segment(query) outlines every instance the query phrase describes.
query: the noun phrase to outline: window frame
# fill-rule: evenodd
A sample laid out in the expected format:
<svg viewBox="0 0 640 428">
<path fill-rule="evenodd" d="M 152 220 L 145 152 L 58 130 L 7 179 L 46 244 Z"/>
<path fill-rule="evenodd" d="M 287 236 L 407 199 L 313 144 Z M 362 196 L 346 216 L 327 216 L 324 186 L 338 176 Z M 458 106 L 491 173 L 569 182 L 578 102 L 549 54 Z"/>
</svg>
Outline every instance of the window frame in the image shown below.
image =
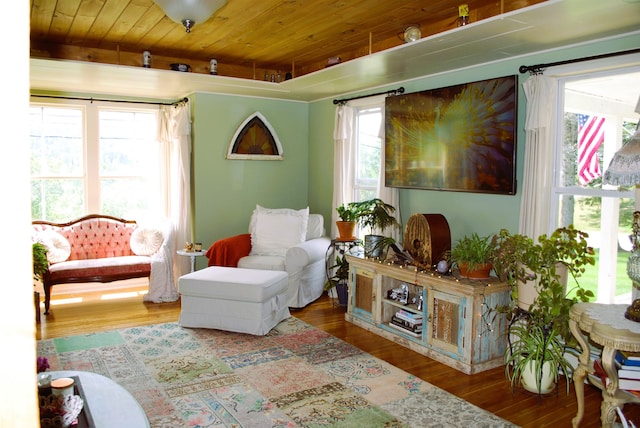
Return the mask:
<svg viewBox="0 0 640 428">
<path fill-rule="evenodd" d="M 51 97 L 33 95 L 30 99 L 29 107 L 57 108 L 66 109 L 80 109 L 82 113 L 82 176 L 36 176 L 41 179 L 68 178 L 77 178 L 82 180 L 84 193 L 83 198 L 83 214 L 102 212 L 101 180 L 114 177 L 110 175 L 101 176 L 100 168 L 100 111 L 115 111 L 141 113 L 150 113 L 154 115 L 157 123 L 159 119 L 159 108 L 155 105 L 142 105 L 138 103 L 115 102 Z M 166 209 L 166 191 L 161 191 L 161 200 L 154 204 Z M 160 176 L 161 181 L 158 186 L 161 189 L 166 189 L 166 185 Z M 159 147 L 159 159 L 163 158 Z M 114 178 L 125 178 L 129 176 L 117 176 Z M 163 168 L 160 164 L 157 168 Z M 31 180 L 35 177 L 30 175 Z"/>
<path fill-rule="evenodd" d="M 557 93 L 556 118 L 553 132 L 554 150 L 554 158 L 552 170 L 553 175 L 550 189 L 549 214 L 549 231 L 561 226 L 561 220 L 560 209 L 562 198 L 569 196 L 600 197 L 603 205 L 615 204 L 604 210 L 601 216 L 601 230 L 608 211 L 613 217 L 607 222 L 617 226 L 609 226 L 608 233 L 609 243 L 613 238 L 617 243 L 618 235 L 622 232 L 617 229 L 621 200 L 627 198 L 635 201 L 636 210 L 640 201 L 638 189 L 632 190 L 620 190 L 616 187 L 610 186 L 596 188 L 584 187 L 579 185 L 563 186 L 562 179 L 564 132 L 564 114 L 572 110 L 567 110 L 565 92 L 567 83 L 610 75 L 616 75 L 637 72 L 637 67 L 620 65 L 611 70 L 601 71 L 592 71 L 596 68 L 583 66 L 581 71 L 574 66 L 568 67 L 574 71 L 568 73 L 566 68 L 559 67 L 553 71 L 557 76 Z M 605 261 L 609 266 L 599 264 L 596 301 L 606 303 L 612 303 L 628 299 L 626 294 L 616 296 L 616 277 L 611 282 L 611 275 L 616 275 L 614 254 L 608 254 L 620 251 L 617 247 L 614 251 L 601 251 L 599 256 L 600 262 Z M 602 172 L 604 174 L 612 156 L 620 147 L 622 140 L 621 134 L 622 124 L 619 120 L 615 120 L 615 125 L 609 124 L 604 126 L 612 127 L 617 136 L 617 142 L 613 149 L 605 147 Z M 610 235 L 614 229 L 619 231 L 614 236 Z M 621 116 L 622 120 L 629 119 Z"/>
</svg>

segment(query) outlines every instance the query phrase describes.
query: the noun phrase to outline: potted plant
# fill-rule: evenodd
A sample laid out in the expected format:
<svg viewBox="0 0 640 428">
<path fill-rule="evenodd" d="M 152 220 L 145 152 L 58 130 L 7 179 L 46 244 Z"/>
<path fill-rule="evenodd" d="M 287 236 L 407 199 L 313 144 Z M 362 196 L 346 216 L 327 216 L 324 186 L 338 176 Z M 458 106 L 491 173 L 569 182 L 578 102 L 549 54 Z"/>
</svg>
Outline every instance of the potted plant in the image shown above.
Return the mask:
<svg viewBox="0 0 640 428">
<path fill-rule="evenodd" d="M 535 241 L 521 235 L 512 235 L 504 229 L 494 239 L 495 249 L 493 258 L 497 275 L 512 286 L 512 302 L 507 309 L 511 324 L 508 348 L 506 352 L 506 373 L 513 387 L 522 384 L 525 388 L 538 393 L 544 393 L 551 385 L 555 386 L 560 372 L 571 373 L 571 367 L 565 356 L 567 345 L 574 343 L 569 328 L 569 311 L 574 304 L 580 301 L 586 302 L 594 296 L 592 292 L 581 287 L 576 280 L 584 273 L 586 266 L 595 264 L 594 251 L 586 241 L 588 234 L 571 226 L 556 229 L 551 235 L 542 235 Z M 518 306 L 518 299 L 523 290 L 517 288 L 524 285 L 535 289 L 535 296 L 526 311 Z M 571 290 L 566 289 L 566 279 L 570 275 L 577 285 Z M 530 374 L 533 380 L 524 380 Z"/>
<path fill-rule="evenodd" d="M 353 202 L 348 204 L 344 204 L 336 208 L 337 211 L 340 218 L 336 223 L 339 233 L 339 239 L 345 241 L 349 241 L 357 239 L 354 232 L 356 227 L 359 213 L 357 208 L 353 206 Z"/>
<path fill-rule="evenodd" d="M 44 274 L 48 271 L 49 267 L 49 263 L 47 257 L 47 248 L 42 244 L 38 242 L 32 244 L 33 277 L 37 281 L 42 281 Z"/>
<path fill-rule="evenodd" d="M 450 262 L 458 266 L 461 276 L 476 279 L 488 278 L 492 269 L 492 265 L 491 261 L 494 248 L 493 240 L 491 235 L 481 237 L 476 233 L 465 236 L 457 242 L 450 252 Z"/>
<path fill-rule="evenodd" d="M 358 212 L 358 222 L 362 227 L 370 230 L 369 234 L 365 236 L 364 243 L 365 257 L 381 258 L 390 245 L 396 242 L 390 237 L 383 236 L 385 229 L 392 227 L 399 227 L 400 225 L 394 215 L 396 209 L 391 205 L 378 198 L 374 198 L 369 200 L 358 202 L 353 202 L 352 204 Z"/>
<path fill-rule="evenodd" d="M 47 257 L 47 250 L 46 246 L 36 241 L 32 246 L 33 276 L 34 280 L 42 282 L 44 275 L 49 271 L 49 263 Z M 40 322 L 40 293 L 34 289 L 34 301 L 36 316 L 36 322 Z"/>
<path fill-rule="evenodd" d="M 339 305 L 347 305 L 347 299 L 349 267 L 346 257 L 342 256 L 336 256 L 335 263 L 334 265 L 329 267 L 327 271 L 333 273 L 327 280 L 324 286 L 324 291 L 330 291 L 335 288 L 337 295 Z"/>
</svg>

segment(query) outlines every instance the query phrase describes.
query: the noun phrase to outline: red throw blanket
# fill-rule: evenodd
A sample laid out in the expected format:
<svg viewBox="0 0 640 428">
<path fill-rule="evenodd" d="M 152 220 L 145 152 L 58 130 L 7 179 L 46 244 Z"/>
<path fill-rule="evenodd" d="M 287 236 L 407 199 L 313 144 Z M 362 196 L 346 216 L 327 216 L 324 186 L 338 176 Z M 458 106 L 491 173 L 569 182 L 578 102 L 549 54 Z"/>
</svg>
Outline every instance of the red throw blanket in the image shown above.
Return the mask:
<svg viewBox="0 0 640 428">
<path fill-rule="evenodd" d="M 206 257 L 209 259 L 208 266 L 213 266 L 236 267 L 240 258 L 249 255 L 251 248 L 251 234 L 242 234 L 215 241 L 210 247 L 206 253 Z"/>
</svg>

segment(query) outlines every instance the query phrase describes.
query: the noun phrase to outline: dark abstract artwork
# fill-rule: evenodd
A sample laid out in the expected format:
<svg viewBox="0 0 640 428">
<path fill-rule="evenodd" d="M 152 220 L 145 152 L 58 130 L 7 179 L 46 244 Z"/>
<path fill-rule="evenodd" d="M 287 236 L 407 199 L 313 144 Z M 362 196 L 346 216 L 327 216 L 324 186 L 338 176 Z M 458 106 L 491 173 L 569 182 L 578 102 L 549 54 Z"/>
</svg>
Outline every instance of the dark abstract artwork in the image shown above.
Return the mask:
<svg viewBox="0 0 640 428">
<path fill-rule="evenodd" d="M 498 78 L 386 98 L 385 111 L 385 186 L 393 187 L 504 194 L 514 195 L 516 190 L 515 174 L 517 103 L 517 75 Z"/>
</svg>

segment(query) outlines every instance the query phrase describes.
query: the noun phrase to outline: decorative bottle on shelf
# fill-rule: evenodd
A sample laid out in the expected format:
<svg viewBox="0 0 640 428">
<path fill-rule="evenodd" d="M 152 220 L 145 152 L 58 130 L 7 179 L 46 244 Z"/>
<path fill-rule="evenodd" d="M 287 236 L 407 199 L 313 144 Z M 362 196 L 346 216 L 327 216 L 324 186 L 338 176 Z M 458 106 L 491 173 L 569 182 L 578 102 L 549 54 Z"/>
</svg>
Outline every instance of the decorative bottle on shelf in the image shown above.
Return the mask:
<svg viewBox="0 0 640 428">
<path fill-rule="evenodd" d="M 458 7 L 459 11 L 459 15 L 458 19 L 457 24 L 458 27 L 467 25 L 469 22 L 469 8 L 468 4 L 463 4 Z"/>
<path fill-rule="evenodd" d="M 144 51 L 143 52 L 143 67 L 146 68 L 150 68 L 151 66 L 151 55 L 150 51 L 146 50 Z"/>
</svg>

